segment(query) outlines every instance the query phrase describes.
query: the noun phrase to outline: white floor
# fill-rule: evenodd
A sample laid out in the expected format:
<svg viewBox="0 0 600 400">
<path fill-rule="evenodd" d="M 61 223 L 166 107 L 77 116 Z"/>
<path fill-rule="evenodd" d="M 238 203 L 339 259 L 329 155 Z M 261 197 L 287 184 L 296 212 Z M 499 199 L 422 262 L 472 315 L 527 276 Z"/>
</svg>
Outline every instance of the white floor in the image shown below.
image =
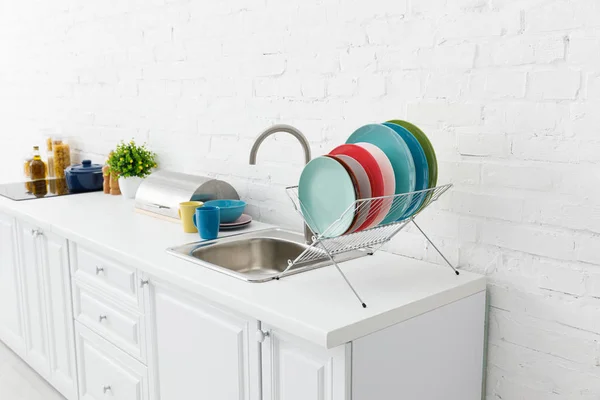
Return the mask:
<svg viewBox="0 0 600 400">
<path fill-rule="evenodd" d="M 5 400 L 64 400 L 64 398 L 56 391 L 42 378 L 35 372 L 23 361 L 0 341 L 0 399 Z"/>
</svg>

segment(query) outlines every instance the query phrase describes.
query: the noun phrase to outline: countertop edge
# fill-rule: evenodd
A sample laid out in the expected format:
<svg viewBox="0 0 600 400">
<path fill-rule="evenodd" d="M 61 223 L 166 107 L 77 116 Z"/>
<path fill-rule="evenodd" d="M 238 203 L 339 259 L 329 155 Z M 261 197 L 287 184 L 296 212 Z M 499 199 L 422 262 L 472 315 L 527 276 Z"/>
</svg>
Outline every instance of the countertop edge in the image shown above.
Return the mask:
<svg viewBox="0 0 600 400">
<path fill-rule="evenodd" d="M 368 335 L 375 331 L 371 327 L 375 325 L 381 330 L 405 321 L 476 294 L 486 290 L 486 278 L 482 275 L 480 278 L 459 286 L 416 301 L 403 307 L 392 309 L 387 312 L 365 319 L 354 324 L 331 332 L 327 336 L 325 346 L 329 349 Z"/>
</svg>

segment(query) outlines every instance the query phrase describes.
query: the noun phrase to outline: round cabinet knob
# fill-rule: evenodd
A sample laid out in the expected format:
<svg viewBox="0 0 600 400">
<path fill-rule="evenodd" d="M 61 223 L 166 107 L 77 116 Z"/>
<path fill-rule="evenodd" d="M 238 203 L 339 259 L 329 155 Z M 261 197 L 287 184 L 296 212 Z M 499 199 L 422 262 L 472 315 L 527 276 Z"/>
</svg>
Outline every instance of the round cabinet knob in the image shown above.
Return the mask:
<svg viewBox="0 0 600 400">
<path fill-rule="evenodd" d="M 108 394 L 112 394 L 112 390 L 110 385 L 107 385 L 103 386 L 103 392 L 105 395 Z"/>
<path fill-rule="evenodd" d="M 147 285 L 149 284 L 149 280 L 140 280 L 140 288 L 142 288 Z"/>
<path fill-rule="evenodd" d="M 96 266 L 96 275 L 100 275 L 99 274 L 104 272 L 104 268 L 102 267 Z"/>
<path fill-rule="evenodd" d="M 266 338 L 270 337 L 270 333 L 269 331 L 265 331 L 260 330 L 256 331 L 256 338 L 257 342 L 262 343 Z"/>
<path fill-rule="evenodd" d="M 107 320 L 107 316 L 105 315 L 100 315 L 99 317 L 99 321 L 100 323 L 104 321 L 105 320 Z"/>
<path fill-rule="evenodd" d="M 41 236 L 43 235 L 42 231 L 41 231 L 37 229 L 32 229 L 31 232 L 32 237 L 36 238 Z"/>
</svg>

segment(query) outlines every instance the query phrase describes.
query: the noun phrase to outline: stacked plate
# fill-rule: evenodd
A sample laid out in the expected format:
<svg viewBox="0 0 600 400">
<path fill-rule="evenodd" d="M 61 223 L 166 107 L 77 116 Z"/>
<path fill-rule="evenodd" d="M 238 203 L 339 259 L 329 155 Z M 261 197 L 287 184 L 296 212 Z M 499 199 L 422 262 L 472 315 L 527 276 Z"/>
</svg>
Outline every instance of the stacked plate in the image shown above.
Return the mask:
<svg viewBox="0 0 600 400">
<path fill-rule="evenodd" d="M 220 223 L 219 229 L 220 231 L 229 230 L 233 230 L 238 229 L 244 227 L 248 225 L 252 222 L 252 218 L 250 215 L 246 214 L 242 214 L 239 218 L 232 222 L 226 223 Z"/>
<path fill-rule="evenodd" d="M 428 192 L 418 192 L 433 187 L 437 184 L 437 162 L 434 150 L 427 136 L 416 126 L 408 122 L 400 120 L 392 120 L 381 124 L 369 124 L 358 129 L 347 139 L 346 143 L 335 148 L 328 154 L 314 159 L 306 165 L 300 178 L 298 194 L 303 215 L 313 231 L 326 237 L 334 237 L 391 223 L 408 218 L 418 212 L 427 198 Z"/>
</svg>

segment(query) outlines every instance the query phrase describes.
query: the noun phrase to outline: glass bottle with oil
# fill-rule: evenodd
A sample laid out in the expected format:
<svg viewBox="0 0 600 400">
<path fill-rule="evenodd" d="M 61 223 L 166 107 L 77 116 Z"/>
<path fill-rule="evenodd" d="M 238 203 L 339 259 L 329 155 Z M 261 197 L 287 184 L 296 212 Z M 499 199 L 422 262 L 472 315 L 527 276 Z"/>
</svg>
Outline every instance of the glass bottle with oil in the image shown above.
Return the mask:
<svg viewBox="0 0 600 400">
<path fill-rule="evenodd" d="M 33 189 L 33 194 L 37 197 L 44 197 L 47 193 L 47 184 L 46 180 L 47 174 L 47 168 L 46 163 L 42 160 L 38 146 L 34 146 L 33 150 L 33 158 L 30 164 L 30 171 Z"/>
</svg>

